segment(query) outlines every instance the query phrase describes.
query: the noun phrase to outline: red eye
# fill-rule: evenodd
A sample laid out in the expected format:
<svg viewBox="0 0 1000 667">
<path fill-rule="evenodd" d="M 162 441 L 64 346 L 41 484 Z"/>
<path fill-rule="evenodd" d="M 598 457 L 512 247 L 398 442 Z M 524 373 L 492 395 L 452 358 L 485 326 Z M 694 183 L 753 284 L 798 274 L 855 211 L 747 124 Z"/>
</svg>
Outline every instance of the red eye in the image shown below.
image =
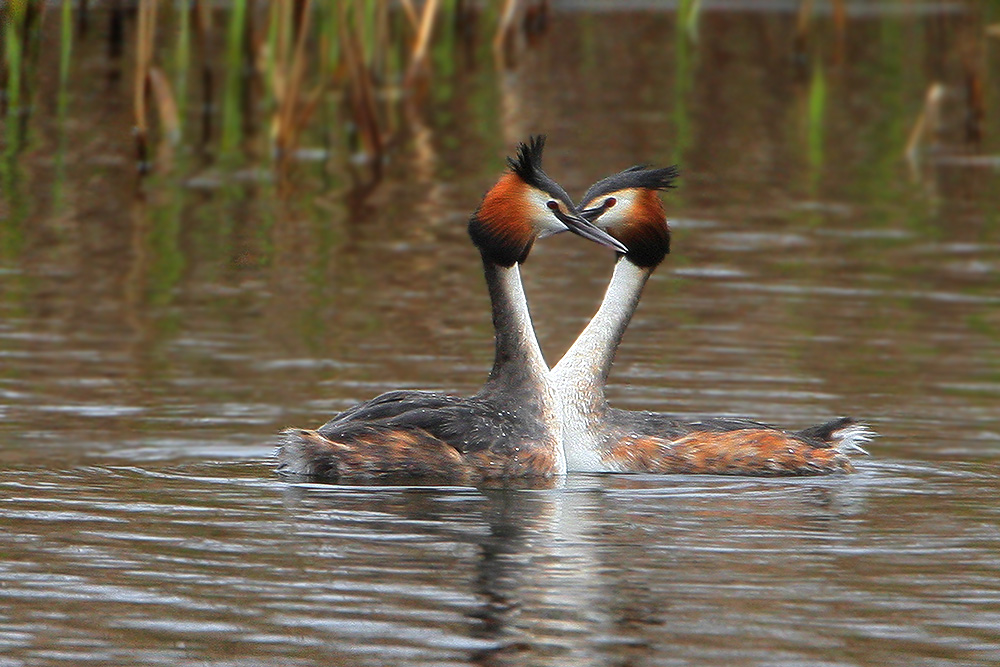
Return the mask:
<svg viewBox="0 0 1000 667">
<path fill-rule="evenodd" d="M 605 200 L 603 207 L 606 209 L 609 209 L 616 205 L 617 201 L 614 197 L 610 197 Z"/>
<path fill-rule="evenodd" d="M 557 211 L 559 210 L 559 206 L 557 202 L 555 201 L 548 201 L 547 206 L 550 210 Z"/>
</svg>

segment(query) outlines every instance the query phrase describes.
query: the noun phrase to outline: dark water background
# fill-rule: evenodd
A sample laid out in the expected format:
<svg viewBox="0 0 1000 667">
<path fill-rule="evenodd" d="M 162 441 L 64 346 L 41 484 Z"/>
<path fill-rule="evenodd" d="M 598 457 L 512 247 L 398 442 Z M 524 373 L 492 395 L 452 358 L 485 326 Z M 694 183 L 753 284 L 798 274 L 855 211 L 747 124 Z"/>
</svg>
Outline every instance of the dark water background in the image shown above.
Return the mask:
<svg viewBox="0 0 1000 667">
<path fill-rule="evenodd" d="M 797 3 L 705 3 L 694 41 L 669 11 L 606 11 L 611 3 L 555 3 L 548 32 L 521 49 L 513 69 L 494 69 L 487 27 L 458 53 L 437 46 L 430 98 L 406 118 L 380 184 L 359 189 L 343 156 L 298 163 L 283 192 L 267 159 L 252 151 L 230 162 L 187 144 L 139 184 L 132 154 L 129 65 L 108 56 L 100 7 L 88 38 L 75 44 L 66 115 L 57 111 L 56 48 L 43 49 L 28 130 L 15 151 L 11 121 L 5 124 L 0 236 L 0 667 L 25 665 L 991 665 L 1000 663 L 1000 261 L 1000 41 L 986 34 L 1000 14 L 990 2 L 850 2 L 845 33 L 837 34 L 829 6 L 820 2 L 806 48 L 795 46 Z M 277 431 L 288 425 L 315 426 L 340 409 L 385 390 L 406 387 L 474 393 L 493 361 L 487 295 L 463 224 L 515 143 L 534 131 L 550 135 L 545 169 L 576 197 L 594 180 L 633 163 L 680 164 L 684 179 L 666 199 L 674 231 L 674 253 L 652 278 L 612 374 L 609 394 L 617 406 L 683 413 L 745 415 L 796 428 L 843 413 L 867 419 L 881 435 L 854 476 L 798 480 L 572 475 L 549 488 L 365 487 L 286 483 L 273 475 L 269 458 Z M 543 350 L 556 361 L 597 306 L 613 262 L 607 251 L 562 235 L 539 243 L 522 271 Z M 903 154 L 932 83 L 944 85 L 940 119 L 911 165 Z M 986 107 L 979 140 L 969 130 L 969 71 L 979 76 Z M 322 131 L 308 131 L 303 146 L 322 146 Z M 45 31 L 45 44 L 58 44 L 54 21 Z"/>
</svg>

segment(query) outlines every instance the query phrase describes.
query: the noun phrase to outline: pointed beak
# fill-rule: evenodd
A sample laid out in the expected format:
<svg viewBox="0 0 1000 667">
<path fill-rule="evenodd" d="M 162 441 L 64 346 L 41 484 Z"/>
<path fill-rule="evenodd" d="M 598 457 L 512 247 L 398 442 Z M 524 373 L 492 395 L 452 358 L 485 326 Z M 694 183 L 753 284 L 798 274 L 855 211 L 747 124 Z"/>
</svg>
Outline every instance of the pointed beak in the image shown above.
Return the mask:
<svg viewBox="0 0 1000 667">
<path fill-rule="evenodd" d="M 596 220 L 610 207 L 606 201 L 599 206 L 581 210 L 580 213 L 581 217 L 590 222 L 594 222 Z"/>
<path fill-rule="evenodd" d="M 628 249 L 626 246 L 606 232 L 597 227 L 580 215 L 574 213 L 566 214 L 559 211 L 554 211 L 556 217 L 572 232 L 582 237 L 607 247 L 612 248 L 621 253 L 628 253 Z"/>
</svg>

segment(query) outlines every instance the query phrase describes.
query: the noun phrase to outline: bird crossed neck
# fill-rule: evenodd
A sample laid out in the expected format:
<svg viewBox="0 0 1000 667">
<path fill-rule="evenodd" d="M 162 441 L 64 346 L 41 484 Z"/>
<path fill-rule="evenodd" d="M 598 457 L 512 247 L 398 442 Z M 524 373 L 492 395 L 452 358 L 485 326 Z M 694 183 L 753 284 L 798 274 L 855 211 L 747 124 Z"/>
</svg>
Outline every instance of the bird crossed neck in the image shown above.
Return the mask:
<svg viewBox="0 0 1000 667">
<path fill-rule="evenodd" d="M 513 395 L 539 393 L 547 383 L 548 368 L 536 339 L 521 279 L 518 264 L 507 267 L 497 264 L 484 257 L 484 269 L 492 305 L 492 314 L 496 340 L 494 367 L 481 393 L 491 393 L 498 391 Z"/>
<path fill-rule="evenodd" d="M 614 360 L 615 354 L 638 303 L 643 289 L 651 273 L 651 269 L 638 266 L 627 257 L 622 257 L 616 264 L 604 298 L 597 312 L 563 357 L 552 370 L 550 376 L 557 387 L 572 386 L 575 392 L 582 391 L 590 395 L 587 405 L 606 405 L 604 398 L 604 388 Z"/>
</svg>

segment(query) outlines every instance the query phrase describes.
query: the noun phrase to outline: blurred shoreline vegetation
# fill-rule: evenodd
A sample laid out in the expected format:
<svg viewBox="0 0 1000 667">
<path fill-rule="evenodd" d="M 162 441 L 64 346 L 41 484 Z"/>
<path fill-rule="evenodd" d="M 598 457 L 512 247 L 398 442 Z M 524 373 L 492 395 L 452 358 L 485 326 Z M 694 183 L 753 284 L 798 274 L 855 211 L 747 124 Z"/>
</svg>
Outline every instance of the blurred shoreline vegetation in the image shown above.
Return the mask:
<svg viewBox="0 0 1000 667">
<path fill-rule="evenodd" d="M 939 239 L 994 235 L 1000 224 L 995 183 L 1000 164 L 999 88 L 1000 1 L 950 0 L 755 0 L 761 11 L 718 10 L 719 0 L 647 1 L 648 12 L 587 0 L 217 0 L 0 0 L 0 307 L 28 308 L 41 288 L 38 276 L 74 275 L 74 304 L 89 304 L 120 286 L 129 326 L 148 337 L 146 306 L 154 306 L 163 335 L 183 327 L 172 305 L 186 284 L 262 285 L 276 296 L 268 322 L 301 325 L 321 350 L 332 329 L 327 315 L 354 298 L 346 287 L 365 282 L 366 260 L 390 267 L 392 248 L 424 248 L 453 241 L 466 250 L 462 218 L 502 166 L 504 154 L 531 131 L 562 135 L 547 161 L 572 192 L 628 160 L 681 164 L 684 185 L 669 197 L 671 216 L 836 228 L 841 216 L 859 220 L 874 234 L 860 251 L 876 265 L 906 240 L 903 227 Z M 469 275 L 458 261 L 446 271 L 420 251 L 405 256 L 405 280 Z M 953 222 L 971 209 L 978 218 L 963 227 Z M 824 264 L 817 261 L 815 281 L 825 284 Z"/>
<path fill-rule="evenodd" d="M 378 205 L 370 201 L 394 185 L 391 169 L 402 169 L 431 196 L 440 191 L 436 139 L 425 127 L 428 106 L 454 113 L 456 71 L 483 67 L 514 68 L 520 52 L 547 29 L 548 0 L 277 0 L 273 2 L 182 0 L 0 0 L 0 282 L 0 304 L 29 304 L 34 288 L 27 266 L 76 266 L 82 291 L 110 279 L 121 281 L 129 326 L 145 333 L 144 307 L 170 305 L 182 280 L 198 270 L 221 282 L 237 280 L 241 269 L 293 267 L 281 280 L 306 280 L 308 292 L 330 298 L 330 284 L 342 284 L 352 269 L 351 253 Z M 500 149 L 489 167 L 499 169 L 508 141 L 493 130 L 498 113 L 491 108 L 477 131 Z M 496 95 L 485 88 L 475 108 Z M 180 325 L 166 314 L 165 332 Z M 316 196 L 294 197 L 307 189 Z M 295 291 L 283 283 L 278 293 Z M 343 262 L 330 262 L 336 250 Z"/>
<path fill-rule="evenodd" d="M 186 143 L 227 163 L 244 156 L 268 158 L 282 173 L 292 160 L 319 160 L 335 149 L 376 170 L 408 118 L 447 84 L 434 74 L 453 65 L 453 57 L 490 43 L 498 70 L 515 67 L 518 40 L 535 40 L 549 29 L 550 0 L 232 0 L 222 3 L 199 0 L 9 0 L 0 4 L 3 57 L 0 67 L 0 110 L 3 116 L 7 157 L 22 149 L 40 73 L 37 69 L 45 22 L 59 22 L 59 115 L 64 118 L 70 103 L 66 91 L 73 68 L 73 43 L 102 30 L 108 59 L 118 63 L 118 74 L 130 73 L 136 164 L 142 174 L 156 166 L 169 171 L 177 145 Z M 825 68 L 845 61 L 849 0 L 798 0 L 791 42 L 794 57 L 806 64 L 803 79 L 811 82 L 807 114 L 810 163 L 819 157 Z M 988 42 L 1000 36 L 1000 2 L 988 0 L 979 7 L 984 25 L 979 34 L 970 34 L 961 48 L 967 135 L 972 142 L 981 139 L 987 93 L 982 63 Z M 711 4 L 702 0 L 678 0 L 668 8 L 676 15 L 677 123 L 690 124 L 682 105 L 696 66 L 702 15 Z M 918 162 L 921 144 L 933 143 L 938 118 L 931 93 L 940 82 L 928 83 L 928 105 L 914 123 L 905 155 Z M 328 128 L 319 147 L 302 148 L 302 132 L 319 124 Z M 832 28 L 832 39 L 815 27 L 820 14 Z M 820 44 L 830 56 L 815 59 Z M 903 12 L 914 3 L 899 0 Z M 434 58 L 434 48 L 447 56 Z M 681 133 L 679 144 L 691 140 Z"/>
<path fill-rule="evenodd" d="M 38 65 L 45 22 L 58 22 L 59 57 L 58 113 L 64 120 L 71 104 L 66 90 L 72 75 L 74 41 L 88 39 L 97 28 L 102 32 L 109 61 L 118 64 L 111 75 L 130 78 L 134 122 L 132 138 L 138 171 L 171 170 L 178 145 L 185 144 L 225 165 L 267 158 L 281 175 L 293 161 L 323 160 L 334 151 L 372 169 L 377 180 L 386 151 L 398 140 L 407 120 L 448 83 L 435 73 L 454 67 L 454 58 L 489 44 L 497 70 L 516 68 L 518 41 L 534 42 L 548 31 L 551 9 L 549 0 L 232 0 L 222 3 L 203 0 L 9 0 L 0 4 L 3 57 L 0 69 L 0 99 L 7 159 L 22 149 L 40 76 Z M 849 0 L 798 0 L 791 42 L 792 56 L 803 64 L 803 80 L 809 82 L 804 121 L 808 129 L 808 163 L 814 167 L 822 161 L 823 118 L 827 97 L 825 69 L 845 61 Z M 1000 36 L 1000 3 L 991 0 L 978 7 L 984 27 L 960 45 L 966 138 L 973 143 L 981 141 L 987 94 L 983 62 L 988 40 Z M 667 9 L 675 14 L 676 114 L 678 155 L 689 145 L 690 110 L 685 106 L 696 68 L 702 16 L 711 3 L 700 0 L 678 0 Z M 919 162 L 922 147 L 933 144 L 940 129 L 941 82 L 928 83 L 927 104 L 914 122 L 904 154 L 913 165 Z M 303 131 L 324 127 L 319 145 L 303 146 Z M 833 31 L 815 27 L 820 14 Z M 903 13 L 913 2 L 900 0 Z M 816 58 L 819 48 L 828 56 Z"/>
<path fill-rule="evenodd" d="M 34 115 L 55 119 L 54 201 L 63 198 L 67 152 L 76 151 L 66 126 L 80 121 L 72 113 L 95 102 L 82 95 L 112 95 L 131 110 L 131 134 L 120 120 L 113 129 L 120 154 L 129 146 L 139 185 L 146 174 L 184 174 L 188 188 L 218 188 L 251 181 L 284 197 L 297 164 L 332 164 L 353 183 L 347 196 L 363 201 L 382 179 L 387 157 L 401 144 L 426 157 L 434 153 L 427 129 L 428 109 L 446 119 L 471 106 L 475 132 L 484 137 L 498 136 L 503 149 L 521 133 L 524 101 L 508 93 L 527 48 L 566 37 L 550 34 L 552 11 L 567 11 L 555 0 L 228 0 L 219 3 L 202 0 L 0 0 L 0 114 L 2 122 L 0 181 L 10 211 L 23 205 L 18 160 L 28 143 Z M 924 178 L 928 160 L 991 167 L 1000 159 L 982 153 L 988 107 L 998 98 L 990 86 L 990 51 L 1000 40 L 1000 1 L 968 5 L 941 3 L 940 15 L 916 29 L 902 27 L 900 20 L 880 20 L 881 62 L 870 74 L 897 79 L 875 92 L 894 108 L 891 128 L 872 129 L 870 139 L 882 147 L 878 158 L 886 171 L 907 163 L 916 182 Z M 861 30 L 866 12 L 917 11 L 919 2 L 879 3 L 880 9 L 847 0 L 788 0 L 779 21 L 769 20 L 762 36 L 790 66 L 794 95 L 786 124 L 796 136 L 805 192 L 817 197 L 836 136 L 834 107 L 850 98 L 849 67 L 868 68 L 851 60 L 849 34 Z M 725 50 L 742 59 L 754 53 L 711 30 L 719 24 L 712 0 L 679 0 L 650 7 L 672 18 L 674 30 L 649 41 L 621 47 L 668 61 L 670 89 L 660 107 L 671 129 L 669 152 L 644 157 L 689 164 L 697 159 L 703 92 L 716 75 L 706 68 L 708 53 Z M 574 10 L 585 29 L 579 80 L 564 84 L 586 88 L 608 65 L 608 50 L 592 38 L 601 29 L 600 14 Z M 494 67 L 496 89 L 457 90 L 456 71 Z M 924 52 L 925 71 L 906 71 L 902 52 L 911 46 Z M 593 91 L 598 105 L 612 100 L 606 89 Z M 43 108 L 42 91 L 54 99 L 54 109 Z M 39 62 L 58 62 L 57 77 Z M 920 85 L 926 92 L 923 101 L 913 92 Z M 958 36 L 945 46 L 944 33 Z M 438 134 L 436 141 L 460 141 Z"/>
<path fill-rule="evenodd" d="M 7 158 L 23 149 L 32 107 L 44 23 L 60 22 L 59 115 L 64 119 L 70 105 L 67 88 L 73 65 L 74 41 L 89 38 L 99 18 L 109 60 L 118 66 L 110 76 L 130 78 L 134 118 L 133 139 L 138 173 L 171 170 L 179 144 L 189 144 L 228 167 L 265 157 L 283 174 L 291 162 L 323 160 L 336 150 L 353 164 L 367 166 L 377 180 L 385 153 L 399 139 L 404 117 L 434 94 L 434 68 L 449 66 L 449 58 L 433 58 L 432 47 L 450 53 L 471 47 L 456 42 L 474 38 L 473 32 L 492 29 L 493 52 L 498 66 L 512 65 L 519 32 L 532 36 L 546 30 L 549 0 L 506 0 L 483 3 L 455 0 L 302 0 L 208 2 L 204 1 L 112 0 L 107 2 L 15 0 L 0 3 L 4 49 L 0 78 L 0 109 L 5 125 Z M 302 131 L 320 125 L 325 128 L 321 146 L 302 147 Z"/>
</svg>

